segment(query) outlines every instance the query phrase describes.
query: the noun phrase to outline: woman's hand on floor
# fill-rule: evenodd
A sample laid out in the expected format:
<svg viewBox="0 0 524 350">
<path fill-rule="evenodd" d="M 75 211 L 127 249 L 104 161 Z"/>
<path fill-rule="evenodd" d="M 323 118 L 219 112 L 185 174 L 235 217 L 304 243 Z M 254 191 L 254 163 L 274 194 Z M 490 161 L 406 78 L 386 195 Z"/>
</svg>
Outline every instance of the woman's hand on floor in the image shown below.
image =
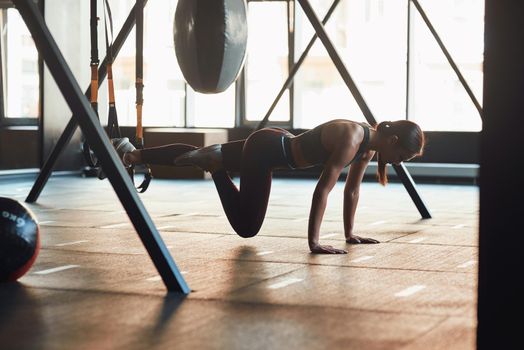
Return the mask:
<svg viewBox="0 0 524 350">
<path fill-rule="evenodd" d="M 316 244 L 317 245 L 310 246 L 311 253 L 316 254 L 347 254 L 347 251 L 342 249 L 338 249 L 328 245 L 324 245 Z"/>
<path fill-rule="evenodd" d="M 351 244 L 373 244 L 380 243 L 378 240 L 371 238 L 362 237 L 354 235 L 352 235 L 348 238 L 346 238 L 346 243 Z"/>
</svg>

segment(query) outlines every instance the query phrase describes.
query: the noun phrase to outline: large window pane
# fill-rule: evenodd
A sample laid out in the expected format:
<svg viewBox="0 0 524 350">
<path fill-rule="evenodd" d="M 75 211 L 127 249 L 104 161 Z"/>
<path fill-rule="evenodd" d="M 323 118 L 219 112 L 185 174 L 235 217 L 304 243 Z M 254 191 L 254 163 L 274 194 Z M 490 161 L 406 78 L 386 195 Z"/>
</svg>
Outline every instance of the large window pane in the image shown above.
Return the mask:
<svg viewBox="0 0 524 350">
<path fill-rule="evenodd" d="M 341 2 L 326 27 L 327 32 L 364 98 L 378 121 L 400 119 L 405 118 L 406 45 L 407 7 L 405 0 L 347 0 Z M 322 44 L 317 40 L 295 81 L 296 100 L 295 127 L 308 128 L 334 118 L 344 118 L 365 121 L 363 115 Z M 299 53 L 306 46 L 314 32 L 306 16 L 300 9 L 299 36 Z M 320 0 L 313 0 L 312 5 L 319 18 L 323 18 L 331 2 Z"/>
<path fill-rule="evenodd" d="M 39 86 L 38 53 L 32 38 L 25 24 L 16 9 L 8 9 L 6 10 L 0 10 L 2 17 L 2 49 L 5 50 L 2 54 L 3 72 L 4 79 L 3 84 L 5 91 L 4 98 L 6 118 L 38 118 L 39 114 Z"/>
<path fill-rule="evenodd" d="M 261 120 L 273 102 L 288 74 L 288 51 L 287 6 L 285 2 L 253 2 L 249 4 L 248 27 L 249 34 L 248 45 L 248 53 L 246 67 L 247 82 L 246 95 L 246 120 L 251 121 Z M 271 121 L 289 121 L 289 93 L 285 92 L 270 118 Z"/>
<path fill-rule="evenodd" d="M 416 9 L 412 6 L 412 33 L 413 41 L 411 63 L 412 71 L 410 85 L 410 119 L 419 123 L 424 130 L 461 131 L 479 131 L 481 127 L 481 120 L 477 110 Z M 483 58 L 483 34 L 484 2 L 480 0 L 443 0 L 439 1 L 419 1 L 424 10 L 474 93 L 478 101 L 482 104 Z"/>
<path fill-rule="evenodd" d="M 148 1 L 144 13 L 144 93 L 143 126 L 184 126 L 185 84 L 175 55 L 173 39 L 173 21 L 177 0 L 167 1 Z M 135 32 L 132 30 L 114 65 L 115 95 L 120 125 L 136 125 L 135 63 Z M 115 37 L 136 1 L 132 0 L 110 1 L 115 23 L 114 29 Z M 102 35 L 99 39 L 101 44 L 105 42 Z"/>
<path fill-rule="evenodd" d="M 188 119 L 193 121 L 194 125 L 189 126 L 206 127 L 233 127 L 235 122 L 235 84 L 233 83 L 226 91 L 216 94 L 206 94 L 194 93 L 194 99 L 189 99 L 189 103 L 193 106 L 193 113 L 188 114 Z"/>
</svg>

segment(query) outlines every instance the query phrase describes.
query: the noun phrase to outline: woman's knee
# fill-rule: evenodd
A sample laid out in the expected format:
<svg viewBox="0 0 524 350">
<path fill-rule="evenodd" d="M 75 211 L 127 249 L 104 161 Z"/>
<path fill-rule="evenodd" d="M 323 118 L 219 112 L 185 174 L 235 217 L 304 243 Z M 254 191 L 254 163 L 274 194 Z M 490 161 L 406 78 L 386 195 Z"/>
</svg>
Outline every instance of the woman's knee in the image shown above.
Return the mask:
<svg viewBox="0 0 524 350">
<path fill-rule="evenodd" d="M 256 236 L 260 230 L 261 226 L 261 224 L 255 223 L 248 223 L 241 225 L 236 225 L 238 226 L 234 227 L 236 233 L 240 236 L 244 238 L 250 238 Z"/>
</svg>

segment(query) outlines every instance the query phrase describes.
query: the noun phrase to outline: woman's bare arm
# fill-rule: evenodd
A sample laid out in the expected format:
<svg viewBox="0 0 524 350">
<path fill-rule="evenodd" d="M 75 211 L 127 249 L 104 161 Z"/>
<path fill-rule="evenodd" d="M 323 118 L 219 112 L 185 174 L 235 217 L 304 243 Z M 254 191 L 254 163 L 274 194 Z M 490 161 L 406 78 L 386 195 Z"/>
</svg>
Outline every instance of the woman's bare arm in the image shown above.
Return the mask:
<svg viewBox="0 0 524 350">
<path fill-rule="evenodd" d="M 354 156 L 358 148 L 358 143 L 354 143 L 352 130 L 348 128 L 339 128 L 337 129 L 325 130 L 331 139 L 336 139 L 337 142 L 329 159 L 326 164 L 317 184 L 313 195 L 309 219 L 308 230 L 308 241 L 311 252 L 315 253 L 334 254 L 347 253 L 346 251 L 328 246 L 323 246 L 319 244 L 319 238 L 320 228 L 327 203 L 328 195 L 335 185 L 344 167 Z"/>
<path fill-rule="evenodd" d="M 355 244 L 362 243 L 380 243 L 376 240 L 357 236 L 353 234 L 355 214 L 359 199 L 360 187 L 365 171 L 370 161 L 374 155 L 374 152 L 370 151 L 362 155 L 361 159 L 353 163 L 350 167 L 346 181 L 344 192 L 344 206 L 343 211 L 344 227 L 344 231 L 347 243 L 351 243 Z"/>
<path fill-rule="evenodd" d="M 309 247 L 312 253 L 337 254 L 342 254 L 347 253 L 345 250 L 337 249 L 330 246 L 323 246 L 319 244 L 319 236 L 320 228 L 327 203 L 327 199 L 330 192 L 336 183 L 343 168 L 340 168 L 336 166 L 326 166 L 319 179 L 313 195 L 308 226 L 308 241 Z"/>
</svg>

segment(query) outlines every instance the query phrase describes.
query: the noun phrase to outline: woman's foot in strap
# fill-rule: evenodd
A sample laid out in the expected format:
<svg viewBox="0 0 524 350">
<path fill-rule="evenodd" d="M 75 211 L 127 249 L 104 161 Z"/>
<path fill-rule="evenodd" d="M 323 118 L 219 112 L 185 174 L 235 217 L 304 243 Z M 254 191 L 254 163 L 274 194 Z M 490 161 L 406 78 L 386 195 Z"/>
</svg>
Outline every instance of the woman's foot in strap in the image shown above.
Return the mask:
<svg viewBox="0 0 524 350">
<path fill-rule="evenodd" d="M 126 168 L 134 164 L 134 160 L 137 156 L 131 155 L 137 152 L 136 148 L 134 146 L 126 136 L 122 138 L 114 138 L 110 140 L 118 155 L 120 159 Z M 97 177 L 102 180 L 107 177 L 101 167 L 99 167 Z"/>
<path fill-rule="evenodd" d="M 222 160 L 221 145 L 219 144 L 203 147 L 195 150 L 189 151 L 181 155 L 175 159 L 174 164 L 177 166 L 195 166 L 200 168 L 205 171 L 213 173 L 217 170 L 222 168 Z"/>
<path fill-rule="evenodd" d="M 135 147 L 129 140 L 126 136 L 122 138 L 115 138 L 111 139 L 111 143 L 117 152 L 124 166 L 128 167 L 134 165 L 138 163 L 140 159 L 139 151 Z"/>
</svg>

